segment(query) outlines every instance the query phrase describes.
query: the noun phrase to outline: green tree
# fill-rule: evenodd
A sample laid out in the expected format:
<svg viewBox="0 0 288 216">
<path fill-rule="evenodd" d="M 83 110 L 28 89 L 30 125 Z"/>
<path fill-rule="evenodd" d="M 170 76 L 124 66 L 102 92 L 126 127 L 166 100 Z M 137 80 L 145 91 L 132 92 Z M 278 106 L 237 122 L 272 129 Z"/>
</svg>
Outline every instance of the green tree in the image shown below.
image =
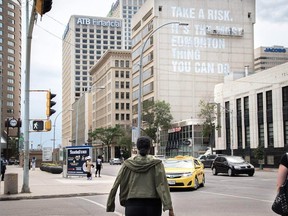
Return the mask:
<svg viewBox="0 0 288 216">
<path fill-rule="evenodd" d="M 201 100 L 199 104 L 199 106 L 201 109 L 199 115 L 198 113 L 198 117 L 204 120 L 203 125 L 202 124 L 203 129 L 202 132 L 204 137 L 208 137 L 209 138 L 209 142 L 211 145 L 211 152 L 213 152 L 213 142 L 212 144 L 213 137 L 215 133 L 215 130 L 219 129 L 220 126 L 215 124 L 216 117 L 217 115 L 217 111 L 215 108 L 217 104 L 215 103 L 211 103 Z"/>
<path fill-rule="evenodd" d="M 260 169 L 263 169 L 263 162 L 262 162 L 264 158 L 264 147 L 262 145 L 258 145 L 258 146 L 255 150 L 254 148 L 253 154 L 254 152 L 254 156 L 258 161 Z"/>
<path fill-rule="evenodd" d="M 133 145 L 132 140 L 132 132 L 131 134 L 132 129 L 131 128 L 127 128 L 129 129 L 124 130 L 124 135 L 120 137 L 119 143 L 120 149 L 121 147 L 122 157 L 124 157 L 126 159 L 130 157 L 131 156 L 132 146 Z"/>
<path fill-rule="evenodd" d="M 119 139 L 123 134 L 124 133 L 122 127 L 121 129 L 120 125 L 116 125 L 115 127 L 110 127 L 106 128 L 100 127 L 102 128 L 97 128 L 89 134 L 92 138 L 94 140 L 100 140 L 102 143 L 104 149 L 104 145 L 106 145 L 108 148 L 108 161 L 110 158 L 110 148 L 112 143 L 118 144 L 117 143 Z"/>
<path fill-rule="evenodd" d="M 158 128 L 165 129 L 169 129 L 173 118 L 170 109 L 170 104 L 165 102 L 166 101 L 155 101 L 157 102 L 151 101 L 144 101 L 143 106 L 143 120 L 145 123 L 145 128 L 143 129 L 144 133 L 156 142 L 156 133 Z"/>
</svg>

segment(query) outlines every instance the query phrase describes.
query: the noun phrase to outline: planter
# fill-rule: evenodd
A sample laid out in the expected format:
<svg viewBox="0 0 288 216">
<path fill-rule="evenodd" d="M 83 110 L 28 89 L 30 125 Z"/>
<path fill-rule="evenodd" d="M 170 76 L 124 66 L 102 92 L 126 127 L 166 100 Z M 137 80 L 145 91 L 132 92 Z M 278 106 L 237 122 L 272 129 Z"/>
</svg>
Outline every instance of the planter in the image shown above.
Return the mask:
<svg viewBox="0 0 288 216">
<path fill-rule="evenodd" d="M 40 170 L 43 171 L 44 171 L 54 174 L 61 174 L 63 172 L 63 168 L 59 166 L 54 166 L 43 164 L 40 166 Z"/>
</svg>

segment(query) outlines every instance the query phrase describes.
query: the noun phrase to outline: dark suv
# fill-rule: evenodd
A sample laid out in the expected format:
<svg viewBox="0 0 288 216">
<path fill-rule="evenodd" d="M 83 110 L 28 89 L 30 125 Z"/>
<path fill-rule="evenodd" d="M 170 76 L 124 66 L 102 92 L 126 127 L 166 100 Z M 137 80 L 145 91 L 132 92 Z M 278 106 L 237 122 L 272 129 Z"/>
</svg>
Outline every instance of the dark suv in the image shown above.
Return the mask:
<svg viewBox="0 0 288 216">
<path fill-rule="evenodd" d="M 243 159 L 242 157 L 238 156 L 218 156 L 214 161 L 211 168 L 212 168 L 212 171 L 213 175 L 217 175 L 219 173 L 226 173 L 230 176 L 236 175 L 239 174 L 248 174 L 249 176 L 253 176 L 255 171 L 255 170 L 254 166 Z"/>
</svg>

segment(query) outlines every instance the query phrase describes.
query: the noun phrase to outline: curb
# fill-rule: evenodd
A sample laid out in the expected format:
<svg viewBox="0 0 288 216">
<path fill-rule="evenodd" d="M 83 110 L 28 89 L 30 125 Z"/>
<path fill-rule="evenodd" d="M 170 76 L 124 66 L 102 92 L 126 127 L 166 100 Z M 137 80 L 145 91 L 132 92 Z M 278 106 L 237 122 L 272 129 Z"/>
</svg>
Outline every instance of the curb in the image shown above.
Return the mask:
<svg viewBox="0 0 288 216">
<path fill-rule="evenodd" d="M 2 198 L 0 195 L 0 201 L 9 201 L 16 200 L 33 199 L 40 199 L 57 198 L 74 197 L 84 196 L 88 196 L 103 195 L 110 194 L 108 193 L 104 192 L 102 193 L 82 193 L 66 194 L 48 195 L 34 195 L 36 196 L 30 195 L 15 195 L 17 196 L 9 195 L 4 195 Z"/>
</svg>

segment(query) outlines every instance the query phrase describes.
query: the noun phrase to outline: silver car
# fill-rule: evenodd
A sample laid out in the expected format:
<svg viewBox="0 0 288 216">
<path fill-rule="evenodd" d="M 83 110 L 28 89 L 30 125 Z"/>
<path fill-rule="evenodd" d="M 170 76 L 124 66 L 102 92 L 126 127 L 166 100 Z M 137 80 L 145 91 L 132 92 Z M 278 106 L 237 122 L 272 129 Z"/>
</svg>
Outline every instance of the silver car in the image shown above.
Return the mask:
<svg viewBox="0 0 288 216">
<path fill-rule="evenodd" d="M 111 166 L 112 165 L 116 165 L 114 164 L 118 165 L 117 164 L 120 165 L 121 165 L 121 159 L 119 158 L 112 158 L 112 160 L 111 158 L 109 162 Z"/>
</svg>

